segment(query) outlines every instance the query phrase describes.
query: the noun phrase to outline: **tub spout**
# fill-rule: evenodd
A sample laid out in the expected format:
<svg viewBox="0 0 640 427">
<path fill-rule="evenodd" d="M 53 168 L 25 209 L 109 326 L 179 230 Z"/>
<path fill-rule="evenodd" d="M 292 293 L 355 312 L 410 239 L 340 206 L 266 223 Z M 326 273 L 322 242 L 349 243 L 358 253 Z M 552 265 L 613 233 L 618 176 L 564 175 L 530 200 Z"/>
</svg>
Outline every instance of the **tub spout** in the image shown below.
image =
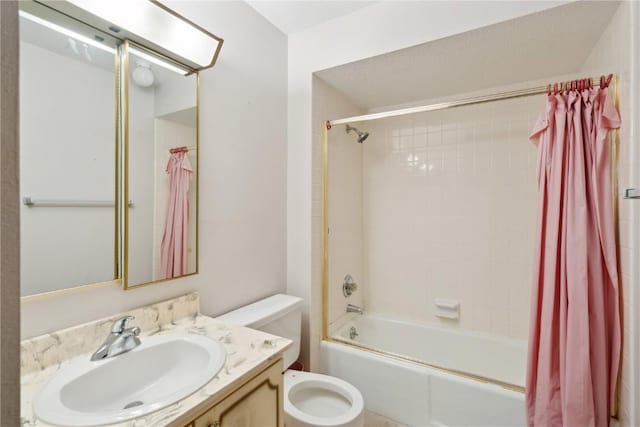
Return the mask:
<svg viewBox="0 0 640 427">
<path fill-rule="evenodd" d="M 363 313 L 363 309 L 360 307 L 356 306 L 352 304 L 348 304 L 346 310 L 347 313 L 357 313 L 362 315 Z"/>
</svg>

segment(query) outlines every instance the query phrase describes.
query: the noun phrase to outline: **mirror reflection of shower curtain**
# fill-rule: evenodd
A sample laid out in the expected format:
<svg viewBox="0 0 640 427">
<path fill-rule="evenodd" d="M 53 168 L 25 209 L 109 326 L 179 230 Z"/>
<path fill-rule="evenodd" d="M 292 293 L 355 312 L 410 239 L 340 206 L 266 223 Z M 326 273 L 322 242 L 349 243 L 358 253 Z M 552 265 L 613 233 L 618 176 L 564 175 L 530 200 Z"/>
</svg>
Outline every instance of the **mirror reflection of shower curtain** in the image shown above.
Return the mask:
<svg viewBox="0 0 640 427">
<path fill-rule="evenodd" d="M 188 259 L 188 246 L 189 204 L 188 198 L 190 181 L 193 172 L 192 167 L 187 155 L 187 148 L 172 150 L 166 169 L 169 179 L 169 197 L 165 224 L 161 246 L 161 274 L 163 279 L 177 277 L 187 273 Z"/>
</svg>

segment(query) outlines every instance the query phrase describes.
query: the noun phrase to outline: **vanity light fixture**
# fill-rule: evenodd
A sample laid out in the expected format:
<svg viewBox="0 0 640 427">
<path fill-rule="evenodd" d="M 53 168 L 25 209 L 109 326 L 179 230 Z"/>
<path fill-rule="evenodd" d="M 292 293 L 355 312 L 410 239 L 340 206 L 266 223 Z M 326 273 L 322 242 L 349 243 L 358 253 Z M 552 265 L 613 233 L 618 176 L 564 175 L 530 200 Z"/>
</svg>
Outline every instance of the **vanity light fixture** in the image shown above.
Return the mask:
<svg viewBox="0 0 640 427">
<path fill-rule="evenodd" d="M 192 72 L 191 70 L 181 67 L 177 65 L 161 59 L 153 55 L 147 53 L 141 49 L 135 47 L 129 44 L 128 50 L 130 54 L 137 56 L 137 57 L 160 66 L 170 71 L 177 73 L 181 75 L 186 75 Z"/>
<path fill-rule="evenodd" d="M 214 66 L 224 40 L 188 20 L 156 0 L 67 0 L 61 1 L 39 0 L 70 16 L 81 16 L 82 20 L 103 31 L 109 32 L 121 39 L 128 39 L 138 44 L 149 48 L 175 61 L 186 65 L 192 71 L 196 71 Z"/>
<path fill-rule="evenodd" d="M 31 14 L 23 10 L 19 10 L 19 16 L 46 27 L 69 37 L 97 48 L 112 54 L 115 54 L 115 49 L 102 43 L 99 41 L 75 32 L 59 25 L 46 20 Z"/>
</svg>

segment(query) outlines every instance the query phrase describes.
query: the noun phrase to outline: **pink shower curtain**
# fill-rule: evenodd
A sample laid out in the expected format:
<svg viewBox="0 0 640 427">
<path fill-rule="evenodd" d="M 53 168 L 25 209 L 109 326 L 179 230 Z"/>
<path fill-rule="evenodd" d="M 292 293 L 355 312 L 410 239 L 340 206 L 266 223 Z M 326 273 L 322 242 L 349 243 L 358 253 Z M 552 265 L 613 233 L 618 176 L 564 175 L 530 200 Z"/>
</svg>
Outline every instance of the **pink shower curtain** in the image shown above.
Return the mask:
<svg viewBox="0 0 640 427">
<path fill-rule="evenodd" d="M 187 261 L 189 215 L 188 202 L 189 185 L 193 169 L 187 156 L 187 148 L 170 149 L 171 154 L 165 170 L 169 176 L 169 198 L 164 231 L 161 246 L 161 273 L 164 278 L 176 277 L 187 273 Z"/>
<path fill-rule="evenodd" d="M 600 427 L 609 425 L 610 413 L 615 398 L 621 342 L 620 331 L 617 261 L 608 131 L 620 126 L 620 119 L 606 88 L 593 88 L 585 81 L 578 81 L 579 89 L 549 94 L 546 107 L 535 126 L 531 138 L 538 148 L 538 228 L 527 369 L 526 398 L 528 426 L 541 427 Z"/>
</svg>

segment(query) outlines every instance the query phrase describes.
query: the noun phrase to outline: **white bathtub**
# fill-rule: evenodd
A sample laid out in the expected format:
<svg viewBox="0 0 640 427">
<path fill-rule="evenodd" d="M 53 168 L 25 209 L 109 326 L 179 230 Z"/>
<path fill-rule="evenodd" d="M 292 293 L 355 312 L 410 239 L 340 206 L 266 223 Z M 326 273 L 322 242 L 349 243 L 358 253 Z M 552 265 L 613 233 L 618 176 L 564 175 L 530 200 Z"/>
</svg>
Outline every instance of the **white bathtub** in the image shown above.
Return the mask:
<svg viewBox="0 0 640 427">
<path fill-rule="evenodd" d="M 419 361 L 435 366 L 489 379 L 518 387 L 524 387 L 525 378 L 527 343 L 523 340 L 516 340 L 490 335 L 456 330 L 387 319 L 370 315 L 353 316 L 330 336 L 336 340 L 354 344 Z M 355 327 L 359 335 L 352 340 L 349 335 L 351 327 Z"/>
<path fill-rule="evenodd" d="M 383 355 L 339 342 L 323 341 L 321 345 L 321 368 L 324 373 L 341 378 L 355 385 L 363 394 L 366 408 L 402 423 L 414 426 L 460 426 L 513 427 L 526 425 L 523 393 L 484 381 L 470 378 L 420 364 Z M 406 323 L 365 315 L 348 322 L 331 335 L 334 340 L 349 343 L 349 328 L 355 327 L 359 335 L 354 339 L 356 345 L 389 353 L 400 355 L 441 367 L 493 379 L 501 382 L 519 385 L 524 381 L 526 345 L 522 342 Z"/>
</svg>

